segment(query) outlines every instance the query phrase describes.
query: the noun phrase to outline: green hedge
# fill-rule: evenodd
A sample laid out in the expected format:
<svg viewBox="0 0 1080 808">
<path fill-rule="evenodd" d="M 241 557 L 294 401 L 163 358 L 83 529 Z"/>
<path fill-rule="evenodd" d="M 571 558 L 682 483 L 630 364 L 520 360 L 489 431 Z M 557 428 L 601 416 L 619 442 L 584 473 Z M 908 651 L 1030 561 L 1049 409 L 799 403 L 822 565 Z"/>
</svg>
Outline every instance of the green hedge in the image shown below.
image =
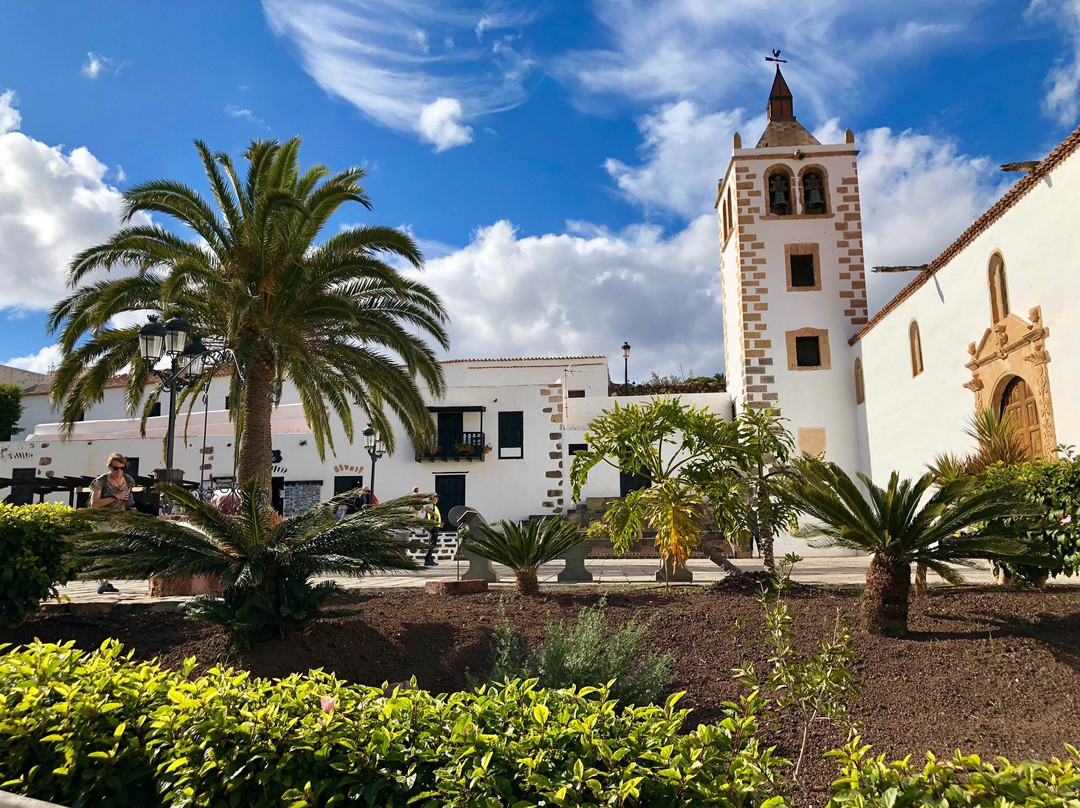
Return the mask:
<svg viewBox="0 0 1080 808">
<path fill-rule="evenodd" d="M 1033 525 L 1030 520 L 1006 520 L 1006 524 L 1014 522 L 1024 538 L 1032 542 L 1053 560 L 1051 568 L 1014 567 L 1010 565 L 1003 565 L 1010 573 L 1030 579 L 1060 574 L 1071 575 L 1080 570 L 1080 458 L 1052 461 L 1035 461 L 1004 467 L 998 466 L 990 468 L 985 475 L 986 484 L 992 486 L 1016 486 L 1025 500 L 1042 505 L 1045 509 L 1045 517 Z"/>
<path fill-rule="evenodd" d="M 844 774 L 834 785 L 834 793 L 828 808 L 914 808 L 918 806 L 939 806 L 943 808 L 1004 808 L 1008 806 L 1077 808 L 1080 804 L 1080 754 L 1071 746 L 1066 747 L 1070 759 L 1063 761 L 1056 758 L 1049 763 L 1033 762 L 1012 763 L 1000 757 L 992 764 L 975 756 L 963 756 L 958 751 L 951 760 L 939 760 L 929 753 L 921 770 L 907 759 L 896 762 L 885 762 L 884 756 L 870 757 L 870 746 L 861 746 L 858 738 L 843 749 L 828 753 L 840 761 Z"/>
<path fill-rule="evenodd" d="M 82 529 L 70 519 L 71 509 L 59 504 L 45 503 L 33 505 L 17 506 L 0 504 L 0 625 L 22 621 L 28 614 L 32 614 L 43 600 L 57 595 L 56 585 L 66 583 L 75 577 L 76 567 L 64 557 L 70 547 L 64 537 Z"/>
<path fill-rule="evenodd" d="M 37 644 L 0 656 L 0 788 L 67 805 L 270 806 L 380 805 L 461 806 L 779 806 L 785 803 L 776 795 L 775 770 L 781 763 L 755 740 L 757 700 L 749 700 L 722 722 L 683 733 L 687 711 L 676 709 L 674 696 L 663 706 L 617 709 L 603 689 L 538 690 L 532 680 L 440 697 L 421 690 L 394 690 L 348 685 L 321 671 L 272 682 L 217 668 L 196 679 L 191 660 L 180 672 L 130 660 L 115 641 L 107 641 L 96 653 L 82 653 L 71 646 Z"/>
</svg>

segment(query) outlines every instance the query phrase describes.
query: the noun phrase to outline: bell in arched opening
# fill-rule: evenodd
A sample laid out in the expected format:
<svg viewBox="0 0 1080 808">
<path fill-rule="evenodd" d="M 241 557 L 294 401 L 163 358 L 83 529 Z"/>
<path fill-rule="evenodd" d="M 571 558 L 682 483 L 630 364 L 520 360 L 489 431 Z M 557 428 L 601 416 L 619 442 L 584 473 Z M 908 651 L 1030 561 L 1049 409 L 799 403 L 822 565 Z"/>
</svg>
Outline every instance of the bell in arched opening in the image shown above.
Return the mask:
<svg viewBox="0 0 1080 808">
<path fill-rule="evenodd" d="M 770 176 L 769 181 L 769 213 L 776 215 L 787 215 L 790 211 L 790 205 L 788 195 L 790 189 L 788 177 L 781 173 L 775 173 Z"/>
<path fill-rule="evenodd" d="M 823 192 L 823 183 L 821 175 L 813 172 L 809 172 L 803 176 L 803 188 L 805 211 L 808 214 L 820 214 L 826 212 L 826 205 Z"/>
</svg>

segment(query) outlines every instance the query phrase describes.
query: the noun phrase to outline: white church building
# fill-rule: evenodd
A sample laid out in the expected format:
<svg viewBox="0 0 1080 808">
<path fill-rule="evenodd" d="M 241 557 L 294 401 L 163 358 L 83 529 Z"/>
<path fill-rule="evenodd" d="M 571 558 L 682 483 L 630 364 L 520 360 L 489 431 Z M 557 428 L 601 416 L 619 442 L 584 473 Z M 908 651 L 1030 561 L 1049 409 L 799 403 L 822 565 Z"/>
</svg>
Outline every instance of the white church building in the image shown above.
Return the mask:
<svg viewBox="0 0 1080 808">
<path fill-rule="evenodd" d="M 916 269 L 912 281 L 871 318 L 868 314 L 855 137 L 849 129 L 842 144 L 821 144 L 795 119 L 791 92 L 778 67 L 768 103 L 768 125 L 754 148 L 744 148 L 739 134 L 717 197 L 721 252 L 724 340 L 728 389 L 738 407 L 776 407 L 786 419 L 799 447 L 884 483 L 895 469 L 903 476 L 920 476 L 937 453 L 970 451 L 973 440 L 963 433 L 975 409 L 991 408 L 1018 421 L 1036 457 L 1055 457 L 1058 444 L 1080 444 L 1080 329 L 1073 310 L 1080 300 L 1080 155 L 1080 128 L 1049 154 L 939 255 Z"/>
<path fill-rule="evenodd" d="M 965 422 L 979 408 L 991 408 L 1014 416 L 1037 456 L 1054 457 L 1058 444 L 1080 444 L 1080 331 L 1073 310 L 1080 299 L 1080 155 L 1080 128 L 1050 153 L 937 257 L 930 257 L 901 292 L 873 316 L 868 313 L 858 172 L 858 147 L 850 129 L 840 144 L 821 144 L 796 121 L 790 91 L 778 67 L 768 103 L 768 125 L 754 147 L 744 147 L 739 134 L 717 196 L 722 292 L 723 336 L 728 392 L 682 396 L 684 401 L 730 417 L 741 406 L 779 409 L 800 448 L 884 483 L 893 469 L 905 476 L 919 476 L 936 454 L 971 449 Z M 273 419 L 275 499 L 286 515 L 359 485 L 372 485 L 379 498 L 401 495 L 414 487 L 439 493 L 443 505 L 469 504 L 491 519 L 562 513 L 571 508 L 567 472 L 591 419 L 612 405 L 606 356 L 457 360 L 444 362 L 447 394 L 428 403 L 438 433 L 433 445 L 415 454 L 407 448 L 373 462 L 361 442 L 337 446 L 337 454 L 320 461 L 294 389 L 286 389 Z M 0 477 L 22 481 L 97 476 L 113 450 L 132 458 L 144 477 L 161 464 L 166 415 L 150 417 L 145 437 L 125 410 L 120 379 L 63 441 L 48 401 L 49 378 L 0 366 L 0 379 L 25 387 L 25 437 L 0 443 Z M 206 485 L 232 477 L 234 432 L 228 417 L 225 378 L 212 384 L 206 405 L 179 419 L 175 466 Z M 619 496 L 629 484 L 613 470 L 600 467 L 590 480 L 585 497 Z M 76 504 L 76 493 L 46 497 Z"/>
</svg>

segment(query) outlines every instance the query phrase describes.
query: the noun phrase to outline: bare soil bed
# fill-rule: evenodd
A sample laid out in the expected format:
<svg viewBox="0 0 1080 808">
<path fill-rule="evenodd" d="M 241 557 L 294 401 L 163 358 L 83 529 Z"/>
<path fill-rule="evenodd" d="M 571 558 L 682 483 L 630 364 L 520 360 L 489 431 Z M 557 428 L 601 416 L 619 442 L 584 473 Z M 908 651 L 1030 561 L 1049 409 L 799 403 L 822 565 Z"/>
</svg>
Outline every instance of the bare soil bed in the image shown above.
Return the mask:
<svg viewBox="0 0 1080 808">
<path fill-rule="evenodd" d="M 955 749 L 988 757 L 1003 755 L 1014 759 L 1062 757 L 1065 743 L 1080 744 L 1080 590 L 1050 587 L 1039 592 L 973 588 L 935 590 L 926 601 L 912 601 L 910 638 L 890 641 L 855 630 L 856 672 L 864 688 L 853 715 L 864 724 L 862 739 L 890 757 L 950 756 Z M 606 596 L 609 618 L 618 625 L 633 617 L 650 621 L 653 648 L 674 654 L 675 690 L 687 691 L 681 706 L 692 707 L 691 723 L 714 721 L 722 715 L 722 703 L 740 696 L 741 686 L 732 680 L 731 669 L 750 661 L 761 671 L 766 667 L 763 614 L 754 583 L 734 577 L 710 588 L 584 589 L 546 593 L 529 600 L 498 592 L 458 597 L 434 596 L 415 590 L 352 592 L 334 605 L 345 614 L 321 621 L 288 640 L 271 642 L 243 654 L 238 663 L 258 676 L 278 677 L 320 666 L 354 683 L 400 682 L 414 676 L 421 687 L 439 692 L 465 688 L 467 671 L 481 677 L 490 667 L 490 636 L 499 619 L 498 603 L 535 647 L 542 643 L 548 623 L 572 620 L 578 610 Z M 188 622 L 176 613 L 144 613 L 101 617 L 39 616 L 16 629 L 0 630 L 0 643 L 71 640 L 90 650 L 110 636 L 119 639 L 140 658 L 159 658 L 167 665 L 178 665 L 185 657 L 196 656 L 204 668 L 214 663 L 226 646 L 225 636 L 214 627 Z M 793 634 L 797 647 L 807 651 L 832 632 L 838 610 L 858 626 L 857 594 L 797 586 L 784 595 L 795 616 Z M 837 766 L 821 754 L 841 743 L 842 737 L 824 721 L 813 729 L 800 802 L 821 805 Z M 797 753 L 798 727 L 785 720 L 763 734 L 789 758 Z"/>
</svg>

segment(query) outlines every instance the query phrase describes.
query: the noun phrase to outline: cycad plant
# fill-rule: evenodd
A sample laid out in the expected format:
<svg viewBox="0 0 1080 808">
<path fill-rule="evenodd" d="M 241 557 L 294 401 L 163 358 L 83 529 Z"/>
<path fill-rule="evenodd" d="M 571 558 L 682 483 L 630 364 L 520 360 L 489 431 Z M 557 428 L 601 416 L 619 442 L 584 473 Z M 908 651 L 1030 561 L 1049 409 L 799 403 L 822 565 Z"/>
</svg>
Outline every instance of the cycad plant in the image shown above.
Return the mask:
<svg viewBox="0 0 1080 808">
<path fill-rule="evenodd" d="M 522 524 L 509 520 L 502 520 L 493 525 L 476 525 L 469 527 L 463 549 L 509 567 L 515 571 L 517 593 L 524 595 L 535 595 L 539 593 L 539 587 L 537 571 L 542 564 L 554 560 L 583 542 L 587 536 L 577 526 L 568 522 L 562 516 L 554 516 Z"/>
<path fill-rule="evenodd" d="M 84 574 L 94 577 L 129 578 L 181 578 L 197 575 L 214 575 L 224 587 L 223 600 L 203 596 L 192 601 L 187 614 L 225 626 L 240 644 L 290 632 L 318 616 L 321 602 L 336 588 L 332 583 L 313 585 L 310 578 L 323 575 L 361 576 L 375 571 L 416 569 L 400 537 L 417 525 L 416 511 L 427 499 L 412 495 L 369 507 L 339 521 L 335 516 L 337 506 L 358 492 L 348 492 L 296 516 L 282 519 L 273 508 L 256 478 L 241 486 L 237 511 L 228 516 L 178 486 L 160 482 L 159 489 L 186 516 L 187 522 L 162 521 L 142 514 L 90 509 L 78 510 L 80 517 L 99 523 L 100 529 L 74 537 L 75 556 Z"/>
<path fill-rule="evenodd" d="M 815 539 L 810 545 L 820 548 L 844 547 L 873 554 L 862 598 L 862 622 L 868 633 L 899 637 L 907 633 L 911 563 L 923 563 L 949 583 L 962 584 L 963 578 L 949 564 L 972 566 L 971 560 L 1024 556 L 1026 564 L 1035 559 L 1028 546 L 1014 537 L 1016 530 L 1003 527 L 1000 517 L 1033 515 L 1034 509 L 1009 489 L 981 487 L 975 479 L 963 478 L 935 488 L 935 477 L 930 472 L 915 480 L 901 480 L 895 471 L 884 489 L 860 473 L 861 487 L 836 464 L 810 458 L 796 461 L 785 483 L 785 493 L 791 503 L 818 524 L 804 524 L 794 535 Z"/>
</svg>

